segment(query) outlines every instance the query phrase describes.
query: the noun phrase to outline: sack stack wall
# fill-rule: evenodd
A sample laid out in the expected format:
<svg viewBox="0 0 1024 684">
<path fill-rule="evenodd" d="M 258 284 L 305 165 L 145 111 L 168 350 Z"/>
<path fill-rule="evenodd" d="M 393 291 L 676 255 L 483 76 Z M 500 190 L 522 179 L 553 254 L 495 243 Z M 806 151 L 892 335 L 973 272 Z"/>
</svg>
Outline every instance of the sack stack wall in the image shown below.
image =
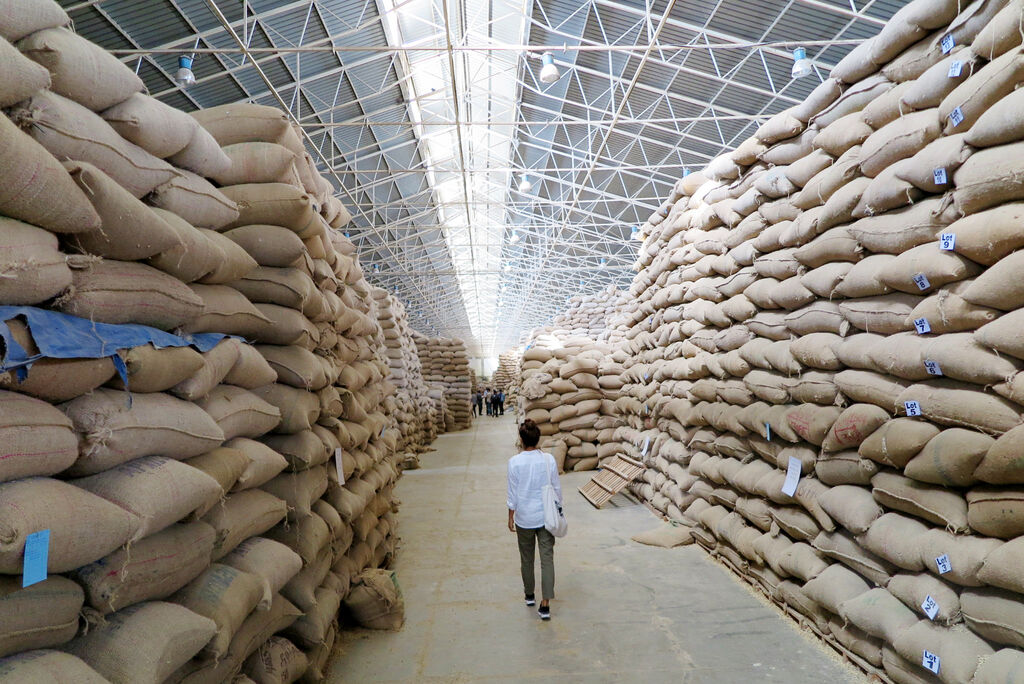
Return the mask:
<svg viewBox="0 0 1024 684">
<path fill-rule="evenodd" d="M 403 455 L 401 460 L 411 465 L 417 462 L 415 455 L 424 452 L 436 436 L 437 429 L 431 424 L 436 420 L 434 402 L 429 396 L 429 389 L 423 377 L 420 360 L 403 304 L 397 298 L 381 288 L 373 288 L 373 295 L 377 304 L 378 318 L 382 328 L 390 373 L 388 379 L 397 388 L 387 414 L 394 420 L 394 426 L 400 436 L 395 449 Z"/>
<path fill-rule="evenodd" d="M 416 332 L 417 347 L 425 380 L 441 391 L 445 405 L 445 431 L 454 431 L 466 429 L 470 426 L 472 418 L 471 389 L 471 372 L 467 350 L 464 342 L 457 338 L 428 338 Z"/>
<path fill-rule="evenodd" d="M 396 595 L 373 569 L 388 565 L 395 548 L 393 498 L 397 433 L 389 430 L 385 406 L 393 397 L 383 332 L 352 244 L 337 231 L 350 217 L 312 163 L 298 132 L 277 109 L 241 104 L 184 114 L 147 96 L 133 70 L 70 30 L 67 15 L 51 0 L 29 0 L 9 11 L 0 22 L 0 138 L 2 281 L 0 285 L 0 330 L 7 339 L 0 389 L 0 525 L 5 531 L 0 549 L 0 678 L 36 682 L 59 670 L 65 681 L 229 681 L 243 672 L 260 681 L 283 676 L 313 682 L 323 678 L 343 602 L 358 620 Z M 21 589 L 26 547 L 48 530 L 48 579 Z"/>
<path fill-rule="evenodd" d="M 863 667 L 896 682 L 1016 682 L 1024 665 L 1024 491 L 1021 470 L 1024 349 L 1019 343 L 1024 297 L 1016 264 L 1024 262 L 1022 223 L 1024 114 L 1020 3 L 915 0 L 904 6 L 876 37 L 855 48 L 803 102 L 771 118 L 735 150 L 678 181 L 673 194 L 647 223 L 631 299 L 618 314 L 628 320 L 622 393 L 614 406 L 627 425 L 618 429 L 623 448 L 648 466 L 634 490 L 670 518 L 690 525 L 694 540 Z"/>
</svg>

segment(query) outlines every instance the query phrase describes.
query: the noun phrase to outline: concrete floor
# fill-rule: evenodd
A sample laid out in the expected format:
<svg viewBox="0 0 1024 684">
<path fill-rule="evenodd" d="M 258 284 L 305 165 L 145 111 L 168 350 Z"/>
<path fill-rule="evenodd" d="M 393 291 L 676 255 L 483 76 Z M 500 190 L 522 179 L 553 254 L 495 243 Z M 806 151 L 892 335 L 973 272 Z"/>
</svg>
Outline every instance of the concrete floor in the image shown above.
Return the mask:
<svg viewBox="0 0 1024 684">
<path fill-rule="evenodd" d="M 598 512 L 576 491 L 593 473 L 567 474 L 561 479 L 570 534 L 555 545 L 556 598 L 552 603 L 552 621 L 544 623 L 523 603 L 516 539 L 506 528 L 505 467 L 516 443 L 514 418 L 479 418 L 469 430 L 439 437 L 435 451 L 421 456 L 422 469 L 406 473 L 399 483 L 401 548 L 395 568 L 405 596 L 407 621 L 401 632 L 344 631 L 328 680 L 333 683 L 408 682 L 619 682 L 750 683 L 768 681 L 815 684 L 867 681 L 861 673 L 841 663 L 831 650 L 812 639 L 696 547 L 657 549 L 630 542 L 630 536 L 660 524 L 650 511 L 620 495 Z"/>
</svg>

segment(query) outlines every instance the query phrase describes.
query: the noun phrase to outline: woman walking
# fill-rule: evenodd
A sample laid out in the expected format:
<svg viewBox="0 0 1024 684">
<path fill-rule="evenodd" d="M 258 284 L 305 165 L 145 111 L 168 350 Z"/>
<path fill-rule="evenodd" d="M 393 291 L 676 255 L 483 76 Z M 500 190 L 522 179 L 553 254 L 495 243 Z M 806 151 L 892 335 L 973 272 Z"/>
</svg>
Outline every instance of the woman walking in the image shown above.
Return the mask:
<svg viewBox="0 0 1024 684">
<path fill-rule="evenodd" d="M 550 602 L 554 594 L 554 562 L 553 553 L 555 538 L 545 527 L 543 491 L 546 485 L 551 485 L 555 492 L 558 505 L 562 506 L 562 494 L 558 477 L 558 470 L 554 457 L 536 448 L 540 438 L 540 431 L 534 421 L 527 419 L 519 427 L 519 437 L 523 450 L 509 460 L 507 501 L 509 530 L 517 534 L 526 605 L 535 606 L 535 577 L 534 568 L 535 548 L 539 546 L 540 551 L 542 598 L 537 614 L 544 620 L 550 619 Z"/>
</svg>

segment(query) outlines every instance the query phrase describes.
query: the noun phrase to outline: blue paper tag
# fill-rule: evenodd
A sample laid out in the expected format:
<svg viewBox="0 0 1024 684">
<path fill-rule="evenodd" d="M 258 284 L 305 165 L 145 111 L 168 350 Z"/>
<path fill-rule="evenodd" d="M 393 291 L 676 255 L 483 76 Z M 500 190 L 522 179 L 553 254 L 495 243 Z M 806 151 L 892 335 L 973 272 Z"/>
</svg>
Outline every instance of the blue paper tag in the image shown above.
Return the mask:
<svg viewBox="0 0 1024 684">
<path fill-rule="evenodd" d="M 48 555 L 50 536 L 50 530 L 46 529 L 30 534 L 26 539 L 24 550 L 23 575 L 23 587 L 27 587 L 47 579 Z"/>
</svg>

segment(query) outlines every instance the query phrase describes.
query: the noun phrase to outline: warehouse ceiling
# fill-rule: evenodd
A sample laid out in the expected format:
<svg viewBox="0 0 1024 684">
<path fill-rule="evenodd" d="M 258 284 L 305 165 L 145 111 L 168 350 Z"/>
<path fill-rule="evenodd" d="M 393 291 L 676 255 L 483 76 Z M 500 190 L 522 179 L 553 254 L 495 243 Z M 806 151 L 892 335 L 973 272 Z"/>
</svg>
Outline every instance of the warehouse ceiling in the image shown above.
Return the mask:
<svg viewBox="0 0 1024 684">
<path fill-rule="evenodd" d="M 286 108 L 307 134 L 307 147 L 354 217 L 348 230 L 371 282 L 394 291 L 407 305 L 413 327 L 427 334 L 462 337 L 476 355 L 492 357 L 565 308 L 568 297 L 630 283 L 636 247 L 630 233 L 657 208 L 686 169 L 696 169 L 749 136 L 765 118 L 802 100 L 854 43 L 874 35 L 905 1 L 888 0 L 468 0 L 61 0 L 79 33 L 117 53 L 142 76 L 153 96 L 186 110 L 244 101 Z M 195 52 L 196 83 L 184 91 L 172 81 L 178 55 Z M 804 79 L 791 79 L 791 48 L 805 45 L 818 73 Z M 561 75 L 552 83 L 540 82 L 541 54 L 549 51 Z"/>
</svg>

